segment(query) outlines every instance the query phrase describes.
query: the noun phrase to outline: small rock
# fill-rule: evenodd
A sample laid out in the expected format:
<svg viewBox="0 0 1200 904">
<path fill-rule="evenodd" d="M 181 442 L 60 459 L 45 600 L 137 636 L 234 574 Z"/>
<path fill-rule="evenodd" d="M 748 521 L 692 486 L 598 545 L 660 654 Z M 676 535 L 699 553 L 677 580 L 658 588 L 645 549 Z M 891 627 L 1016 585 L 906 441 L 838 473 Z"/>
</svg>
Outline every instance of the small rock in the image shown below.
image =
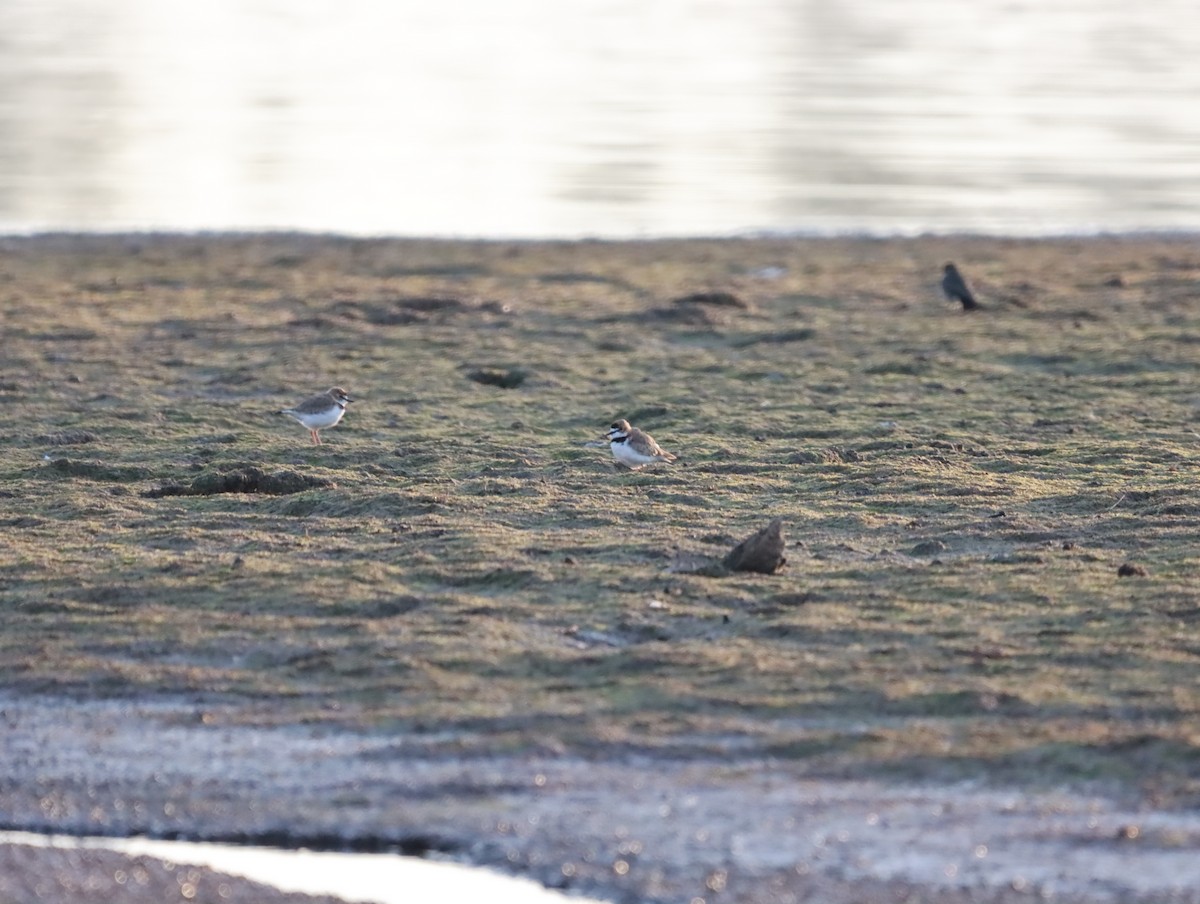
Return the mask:
<svg viewBox="0 0 1200 904">
<path fill-rule="evenodd" d="M 784 555 L 785 543 L 782 531 L 782 519 L 775 519 L 769 525 L 737 544 L 723 560 L 723 565 L 733 571 L 747 571 L 773 575 L 787 563 Z"/>
<path fill-rule="evenodd" d="M 1130 562 L 1126 562 L 1119 566 L 1117 573 L 1119 577 L 1123 578 L 1128 577 L 1148 577 L 1148 571 L 1142 566 L 1138 564 Z"/>
<path fill-rule="evenodd" d="M 915 557 L 933 556 L 946 550 L 946 544 L 939 540 L 934 539 L 923 541 L 918 543 L 909 551 L 909 555 Z"/>
</svg>

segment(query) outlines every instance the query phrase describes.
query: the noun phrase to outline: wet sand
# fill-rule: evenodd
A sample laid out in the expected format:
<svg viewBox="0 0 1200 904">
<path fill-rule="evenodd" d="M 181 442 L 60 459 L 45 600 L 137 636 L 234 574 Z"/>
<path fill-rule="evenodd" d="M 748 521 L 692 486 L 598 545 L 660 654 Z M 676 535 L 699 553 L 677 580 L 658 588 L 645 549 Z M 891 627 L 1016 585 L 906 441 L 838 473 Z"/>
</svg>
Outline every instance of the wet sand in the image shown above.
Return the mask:
<svg viewBox="0 0 1200 904">
<path fill-rule="evenodd" d="M 281 892 L 268 886 L 200 867 L 172 863 L 147 857 L 130 857 L 102 850 L 55 850 L 19 845 L 0 845 L 0 899 L 11 904 L 76 904 L 93 901 L 148 902 L 188 901 L 251 904 L 335 904 L 339 899 Z"/>
<path fill-rule="evenodd" d="M 296 847 L 427 852 L 526 876 L 552 887 L 618 901 L 852 902 L 857 901 L 1200 901 L 1200 816 L 1069 789 L 1053 792 L 981 787 L 975 783 L 913 785 L 813 778 L 782 762 L 749 755 L 731 738 L 726 757 L 655 756 L 631 751 L 590 761 L 542 750 L 510 756 L 454 753 L 485 738 L 423 739 L 342 733 L 302 726 L 264 729 L 231 724 L 232 711 L 183 703 L 95 703 L 6 696 L 0 703 L 5 725 L 6 776 L 0 807 L 10 825 L 91 834 L 128 834 L 273 844 Z M 79 901 L 81 889 L 112 885 L 122 872 L 121 900 L 171 900 L 181 883 L 248 896 L 231 900 L 295 900 L 294 896 L 267 897 L 256 886 L 200 868 L 167 867 L 98 852 L 66 852 L 6 847 L 5 900 Z"/>
</svg>

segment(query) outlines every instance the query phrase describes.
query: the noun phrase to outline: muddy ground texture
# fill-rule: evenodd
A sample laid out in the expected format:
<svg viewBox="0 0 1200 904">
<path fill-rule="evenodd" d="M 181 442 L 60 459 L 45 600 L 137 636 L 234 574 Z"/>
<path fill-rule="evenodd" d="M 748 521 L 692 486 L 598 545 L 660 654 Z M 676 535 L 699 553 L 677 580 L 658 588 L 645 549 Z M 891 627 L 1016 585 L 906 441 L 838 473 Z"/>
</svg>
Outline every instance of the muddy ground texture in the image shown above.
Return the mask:
<svg viewBox="0 0 1200 904">
<path fill-rule="evenodd" d="M 0 423 L 7 446 L 0 478 L 0 720 L 0 821 L 10 827 L 406 848 L 496 865 L 616 901 L 931 900 L 1200 900 L 1187 864 L 1197 859 L 1200 527 L 1194 476 L 1200 412 L 1200 245 L 1195 237 L 510 243 L 394 241 L 295 236 L 40 237 L 0 241 Z M 788 563 L 780 573 L 715 576 L 709 564 L 773 517 L 783 519 Z M 588 445 L 618 416 L 650 431 L 679 462 L 635 473 L 615 468 L 608 450 Z M 320 447 L 277 410 L 335 384 L 358 399 Z M 963 314 L 936 289 L 947 259 L 973 282 L 984 309 Z M 6 849 L 8 875 L 32 877 L 54 853 Z"/>
</svg>

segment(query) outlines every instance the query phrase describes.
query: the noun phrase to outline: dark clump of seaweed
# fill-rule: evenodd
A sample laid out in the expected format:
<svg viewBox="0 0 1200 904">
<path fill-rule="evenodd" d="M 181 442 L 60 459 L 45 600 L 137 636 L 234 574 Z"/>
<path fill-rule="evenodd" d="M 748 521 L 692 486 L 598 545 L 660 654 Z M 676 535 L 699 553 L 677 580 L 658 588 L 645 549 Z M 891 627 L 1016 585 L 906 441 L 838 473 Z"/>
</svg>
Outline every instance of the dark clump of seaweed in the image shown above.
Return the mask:
<svg viewBox="0 0 1200 904">
<path fill-rule="evenodd" d="M 49 460 L 42 470 L 48 475 L 81 478 L 100 481 L 127 482 L 145 479 L 150 473 L 145 467 L 133 466 L 111 465 L 101 462 L 60 457 Z"/>
<path fill-rule="evenodd" d="M 522 385 L 528 378 L 529 374 L 526 370 L 519 368 L 481 368 L 469 371 L 467 376 L 471 381 L 485 385 L 489 385 L 507 389 L 516 388 Z"/>
<path fill-rule="evenodd" d="M 268 473 L 257 467 L 246 467 L 230 471 L 207 472 L 198 476 L 188 484 L 172 483 L 150 490 L 143 494 L 148 498 L 159 498 L 171 496 L 208 496 L 222 494 L 244 494 L 289 495 L 316 488 L 332 487 L 333 482 L 325 478 L 302 474 L 291 470 L 280 470 Z"/>
</svg>

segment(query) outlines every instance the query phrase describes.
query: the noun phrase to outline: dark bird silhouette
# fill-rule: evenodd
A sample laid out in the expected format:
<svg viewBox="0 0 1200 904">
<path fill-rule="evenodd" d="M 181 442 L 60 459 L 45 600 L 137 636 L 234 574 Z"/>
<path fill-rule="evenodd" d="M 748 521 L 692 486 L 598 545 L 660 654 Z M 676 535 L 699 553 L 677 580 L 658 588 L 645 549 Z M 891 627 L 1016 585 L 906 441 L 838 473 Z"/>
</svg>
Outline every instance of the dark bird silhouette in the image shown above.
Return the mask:
<svg viewBox="0 0 1200 904">
<path fill-rule="evenodd" d="M 963 277 L 953 263 L 946 263 L 944 269 L 944 274 L 941 285 L 944 293 L 948 299 L 960 301 L 964 311 L 978 310 L 980 306 Z"/>
</svg>

